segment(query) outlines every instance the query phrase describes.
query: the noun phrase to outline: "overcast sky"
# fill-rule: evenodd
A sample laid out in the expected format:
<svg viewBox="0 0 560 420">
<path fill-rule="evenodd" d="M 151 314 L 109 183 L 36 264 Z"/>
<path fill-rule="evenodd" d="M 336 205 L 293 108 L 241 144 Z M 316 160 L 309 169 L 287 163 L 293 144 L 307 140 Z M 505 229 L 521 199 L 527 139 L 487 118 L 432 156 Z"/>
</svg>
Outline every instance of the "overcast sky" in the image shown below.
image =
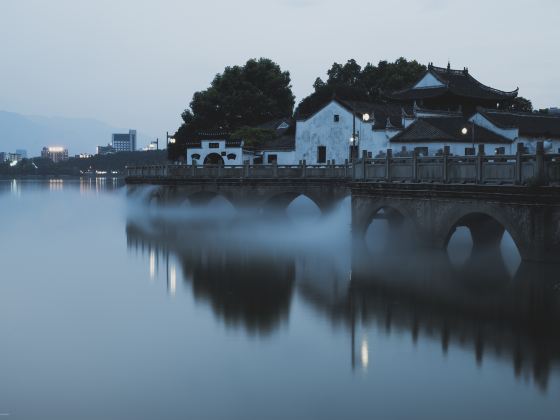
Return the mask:
<svg viewBox="0 0 560 420">
<path fill-rule="evenodd" d="M 503 90 L 512 90 L 519 86 L 521 95 L 530 98 L 536 107 L 560 106 L 560 0 L 473 0 L 465 1 L 435 0 L 354 0 L 47 0 L 0 0 L 0 110 L 39 115 L 95 118 L 117 126 L 135 128 L 145 133 L 160 136 L 179 127 L 181 111 L 187 107 L 194 91 L 205 89 L 215 75 L 227 65 L 240 64 L 253 57 L 269 57 L 291 72 L 293 89 L 298 100 L 310 93 L 314 79 L 323 75 L 334 61 L 343 62 L 352 57 L 362 64 L 402 56 L 445 66 L 449 59 L 454 68 L 467 67 L 481 82 Z"/>
</svg>

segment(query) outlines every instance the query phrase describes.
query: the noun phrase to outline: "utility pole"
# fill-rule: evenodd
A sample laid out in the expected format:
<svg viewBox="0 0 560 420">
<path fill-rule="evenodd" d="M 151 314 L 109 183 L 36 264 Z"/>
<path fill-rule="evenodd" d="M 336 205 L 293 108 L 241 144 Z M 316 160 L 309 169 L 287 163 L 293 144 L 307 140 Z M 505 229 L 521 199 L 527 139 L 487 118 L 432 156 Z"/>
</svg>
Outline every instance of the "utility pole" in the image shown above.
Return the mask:
<svg viewBox="0 0 560 420">
<path fill-rule="evenodd" d="M 474 150 L 475 146 L 475 124 L 473 119 L 472 124 L 472 147 Z"/>
</svg>

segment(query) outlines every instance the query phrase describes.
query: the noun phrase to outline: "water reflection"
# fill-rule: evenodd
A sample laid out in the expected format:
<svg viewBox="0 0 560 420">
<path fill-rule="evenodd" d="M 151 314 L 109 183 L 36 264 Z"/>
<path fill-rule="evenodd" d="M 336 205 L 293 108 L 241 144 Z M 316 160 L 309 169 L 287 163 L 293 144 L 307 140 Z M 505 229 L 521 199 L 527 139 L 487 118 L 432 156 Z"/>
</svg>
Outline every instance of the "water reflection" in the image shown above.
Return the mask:
<svg viewBox="0 0 560 420">
<path fill-rule="evenodd" d="M 557 327 L 560 317 L 560 295 L 557 290 L 556 267 L 527 263 L 522 263 L 515 276 L 511 277 L 502 260 L 484 258 L 484 265 L 472 260 L 460 269 L 450 263 L 443 252 L 440 258 L 431 254 L 409 259 L 404 266 L 400 260 L 384 259 L 382 267 L 356 257 L 351 290 L 352 307 L 362 324 L 376 323 L 383 326 L 387 334 L 396 329 L 409 331 L 413 342 L 417 342 L 421 337 L 440 341 L 443 355 L 453 346 L 472 351 L 478 365 L 482 367 L 484 357 L 490 354 L 497 358 L 510 360 L 516 377 L 526 379 L 531 377 L 541 389 L 546 390 L 552 366 L 560 364 L 560 333 Z"/>
<path fill-rule="evenodd" d="M 295 293 L 336 326 L 342 326 L 348 330 L 349 365 L 366 371 L 376 361 L 367 333 L 377 327 L 389 336 L 396 331 L 409 333 L 413 344 L 423 340 L 440 342 L 442 358 L 456 348 L 471 351 L 476 364 L 484 369 L 484 358 L 491 357 L 511 364 L 515 377 L 531 381 L 545 391 L 553 368 L 560 366 L 560 333 L 557 328 L 560 317 L 560 293 L 555 267 L 522 263 L 513 276 L 501 252 L 473 253 L 461 265 L 451 261 L 448 253 L 396 252 L 394 248 L 372 247 L 362 241 L 351 241 L 349 234 L 339 234 L 348 230 L 348 209 L 342 209 L 340 213 L 329 219 L 314 220 L 314 227 L 294 221 L 261 221 L 242 215 L 204 214 L 203 219 L 171 216 L 156 212 L 149 217 L 129 216 L 126 228 L 128 247 L 147 255 L 151 279 L 158 256 L 174 255 L 181 267 L 182 279 L 197 300 L 208 303 L 217 317 L 229 327 L 242 328 L 251 334 L 272 334 L 289 319 L 291 302 Z M 291 242 L 278 232 L 291 231 Z M 324 234 L 329 230 L 337 233 L 331 236 Z M 174 284 L 169 293 L 176 293 Z"/>
<path fill-rule="evenodd" d="M 282 323 L 288 316 L 294 280 L 294 262 L 282 257 L 269 257 L 255 256 L 243 249 L 219 249 L 212 246 L 207 248 L 199 240 L 192 240 L 194 233 L 190 235 L 179 225 L 167 225 L 165 229 L 177 229 L 176 233 L 159 236 L 152 236 L 140 226 L 129 222 L 126 229 L 129 248 L 142 253 L 148 252 L 150 260 L 150 278 L 152 274 L 152 261 L 157 254 L 168 260 L 170 251 L 178 261 L 184 282 L 189 285 L 196 300 L 208 302 L 217 316 L 229 326 L 242 326 L 251 333 L 270 333 Z M 172 264 L 167 272 L 170 295 L 175 295 L 177 288 L 178 268 Z M 177 239 L 176 234 L 180 238 L 191 238 L 183 241 Z"/>
<path fill-rule="evenodd" d="M 97 194 L 120 189 L 124 186 L 124 178 L 104 178 L 84 177 L 82 178 L 39 178 L 0 180 L 0 193 L 9 193 L 13 196 L 18 198 L 27 191 L 32 192 L 42 191 L 46 190 L 52 192 L 74 189 L 78 188 L 81 195 L 86 195 L 93 192 Z"/>
</svg>

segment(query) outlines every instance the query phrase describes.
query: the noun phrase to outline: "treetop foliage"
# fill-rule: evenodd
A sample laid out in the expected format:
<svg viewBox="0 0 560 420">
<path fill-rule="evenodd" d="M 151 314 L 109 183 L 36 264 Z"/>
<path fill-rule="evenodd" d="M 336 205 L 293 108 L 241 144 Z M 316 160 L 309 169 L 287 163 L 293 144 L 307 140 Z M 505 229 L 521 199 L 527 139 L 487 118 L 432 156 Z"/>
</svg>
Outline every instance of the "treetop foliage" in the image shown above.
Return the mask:
<svg viewBox="0 0 560 420">
<path fill-rule="evenodd" d="M 226 130 L 234 130 L 240 127 L 260 124 L 273 119 L 292 115 L 295 100 L 291 88 L 290 73 L 282 70 L 278 65 L 269 59 L 261 58 L 248 60 L 244 66 L 226 67 L 222 74 L 217 74 L 208 89 L 194 93 L 189 108 L 183 112 L 182 117 L 184 124 L 179 130 L 179 137 L 183 134 L 190 134 L 199 130 L 219 128 Z"/>
<path fill-rule="evenodd" d="M 273 130 L 255 127 L 243 127 L 236 130 L 230 136 L 234 139 L 243 139 L 246 146 L 255 146 L 259 144 L 263 143 L 274 138 L 276 134 Z"/>
<path fill-rule="evenodd" d="M 376 65 L 368 63 L 362 68 L 354 59 L 350 59 L 344 64 L 334 63 L 327 72 L 328 79 L 324 81 L 318 77 L 313 84 L 314 92 L 300 102 L 296 110 L 296 117 L 309 115 L 315 112 L 334 96 L 340 99 L 376 102 L 385 102 L 384 92 L 389 92 L 403 88 L 413 83 L 426 71 L 426 67 L 415 60 L 409 61 L 402 57 L 393 62 L 381 61 Z"/>
</svg>

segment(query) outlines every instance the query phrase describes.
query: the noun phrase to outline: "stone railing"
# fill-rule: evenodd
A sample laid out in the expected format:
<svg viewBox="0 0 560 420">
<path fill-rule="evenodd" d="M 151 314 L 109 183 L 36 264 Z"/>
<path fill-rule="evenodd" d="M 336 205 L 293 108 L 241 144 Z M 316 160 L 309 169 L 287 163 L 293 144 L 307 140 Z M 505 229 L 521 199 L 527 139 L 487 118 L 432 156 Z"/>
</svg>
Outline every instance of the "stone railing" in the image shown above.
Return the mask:
<svg viewBox="0 0 560 420">
<path fill-rule="evenodd" d="M 141 182 L 142 178 L 192 179 L 340 179 L 361 182 L 388 182 L 502 184 L 527 184 L 531 185 L 560 184 L 560 154 L 545 154 L 541 144 L 534 155 L 523 154 L 520 147 L 516 155 L 484 155 L 484 148 L 480 146 L 478 155 L 470 156 L 451 156 L 447 146 L 441 156 L 425 157 L 415 155 L 408 157 L 394 157 L 390 148 L 384 158 L 368 159 L 366 153 L 354 163 L 336 164 L 329 162 L 323 165 L 308 165 L 304 160 L 297 165 L 253 164 L 219 166 L 213 165 L 196 165 L 173 164 L 154 166 L 135 166 L 127 167 L 127 176 Z"/>
<path fill-rule="evenodd" d="M 337 165 L 333 164 L 317 165 L 308 165 L 304 161 L 297 165 L 255 164 L 233 165 L 195 165 L 173 164 L 154 166 L 130 166 L 126 168 L 127 177 L 143 177 L 147 178 L 156 177 L 168 178 L 225 179 L 291 179 L 300 178 L 343 179 L 353 179 L 352 164 Z"/>
</svg>

